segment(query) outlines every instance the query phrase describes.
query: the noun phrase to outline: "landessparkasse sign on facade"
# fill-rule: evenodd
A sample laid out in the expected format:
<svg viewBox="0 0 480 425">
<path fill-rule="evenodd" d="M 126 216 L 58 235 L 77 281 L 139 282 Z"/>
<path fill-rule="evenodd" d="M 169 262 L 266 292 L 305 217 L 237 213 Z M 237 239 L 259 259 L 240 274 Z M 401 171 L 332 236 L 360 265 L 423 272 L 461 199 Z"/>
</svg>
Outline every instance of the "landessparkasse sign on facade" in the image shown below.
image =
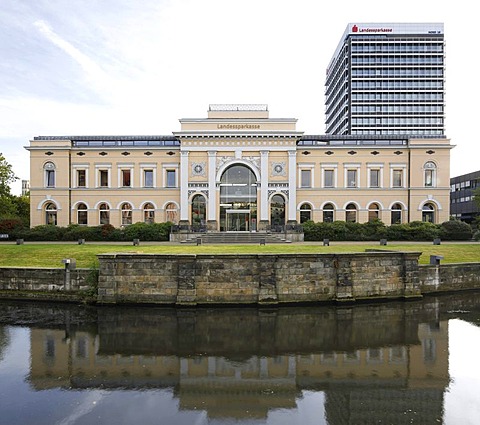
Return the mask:
<svg viewBox="0 0 480 425">
<path fill-rule="evenodd" d="M 413 23 L 348 23 L 348 34 L 444 34 L 444 27 L 443 23 L 419 23 L 417 24 Z"/>
</svg>

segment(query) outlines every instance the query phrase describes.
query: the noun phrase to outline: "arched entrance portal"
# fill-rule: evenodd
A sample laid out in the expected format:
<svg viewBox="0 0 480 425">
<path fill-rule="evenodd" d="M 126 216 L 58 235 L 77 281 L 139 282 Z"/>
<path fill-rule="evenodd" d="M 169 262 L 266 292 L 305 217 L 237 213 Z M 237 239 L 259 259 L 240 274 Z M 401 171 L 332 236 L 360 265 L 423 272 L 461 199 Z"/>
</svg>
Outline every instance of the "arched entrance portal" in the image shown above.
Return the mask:
<svg viewBox="0 0 480 425">
<path fill-rule="evenodd" d="M 257 227 L 257 182 L 256 177 L 252 170 L 245 166 L 236 164 L 226 169 L 221 178 L 220 185 L 220 231 L 256 231 Z"/>
</svg>

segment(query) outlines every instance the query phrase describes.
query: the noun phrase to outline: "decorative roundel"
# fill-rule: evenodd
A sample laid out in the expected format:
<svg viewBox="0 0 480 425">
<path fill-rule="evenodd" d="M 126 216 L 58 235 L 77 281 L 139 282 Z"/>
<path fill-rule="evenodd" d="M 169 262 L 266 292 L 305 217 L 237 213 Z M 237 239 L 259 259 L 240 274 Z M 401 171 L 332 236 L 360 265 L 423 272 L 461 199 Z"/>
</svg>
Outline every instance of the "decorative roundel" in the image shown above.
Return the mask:
<svg viewBox="0 0 480 425">
<path fill-rule="evenodd" d="M 281 173 L 283 170 L 283 169 L 282 165 L 278 164 L 277 163 L 274 167 L 274 171 L 277 173 Z"/>
<path fill-rule="evenodd" d="M 194 167 L 194 172 L 198 174 L 202 173 L 203 172 L 203 168 L 202 165 L 198 164 L 197 163 Z"/>
</svg>

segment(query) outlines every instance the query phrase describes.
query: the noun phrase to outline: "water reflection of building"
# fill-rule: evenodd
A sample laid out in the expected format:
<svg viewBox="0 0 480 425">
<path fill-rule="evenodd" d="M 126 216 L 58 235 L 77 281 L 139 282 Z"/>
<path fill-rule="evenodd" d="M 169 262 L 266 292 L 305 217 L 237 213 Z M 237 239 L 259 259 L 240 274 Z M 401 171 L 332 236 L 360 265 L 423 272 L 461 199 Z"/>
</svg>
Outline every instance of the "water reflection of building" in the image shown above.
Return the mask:
<svg viewBox="0 0 480 425">
<path fill-rule="evenodd" d="M 402 423 L 399 418 L 409 418 L 409 412 L 415 412 L 416 419 L 425 418 L 424 424 L 436 418 L 442 418 L 443 394 L 448 384 L 448 321 L 440 321 L 433 324 L 418 324 L 416 342 L 361 347 L 349 350 L 292 351 L 267 355 L 251 355 L 238 360 L 231 356 L 211 355 L 207 352 L 189 356 L 158 352 L 135 354 L 102 350 L 102 336 L 82 331 L 67 332 L 59 330 L 31 329 L 31 360 L 30 383 L 38 390 L 53 388 L 172 388 L 180 403 L 180 408 L 189 410 L 202 409 L 208 412 L 209 417 L 254 418 L 265 418 L 270 410 L 280 408 L 293 409 L 303 390 L 325 391 L 325 409 L 329 424 L 368 424 L 374 417 L 388 422 L 395 415 L 394 423 Z"/>
</svg>

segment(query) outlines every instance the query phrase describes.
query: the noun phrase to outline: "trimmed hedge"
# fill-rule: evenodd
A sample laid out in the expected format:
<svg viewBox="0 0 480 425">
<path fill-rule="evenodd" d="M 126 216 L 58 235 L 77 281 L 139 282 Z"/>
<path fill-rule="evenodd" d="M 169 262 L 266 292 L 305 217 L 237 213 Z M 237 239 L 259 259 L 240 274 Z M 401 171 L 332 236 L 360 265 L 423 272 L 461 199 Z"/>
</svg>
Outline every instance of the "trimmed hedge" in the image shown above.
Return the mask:
<svg viewBox="0 0 480 425">
<path fill-rule="evenodd" d="M 431 241 L 437 238 L 445 240 L 470 240 L 472 237 L 472 228 L 466 223 L 455 220 L 451 220 L 438 225 L 432 223 L 417 221 L 409 223 L 387 226 L 379 220 L 365 223 L 354 223 L 341 221 L 337 221 L 330 223 L 316 223 L 309 221 L 303 223 L 305 241 L 321 241 L 324 239 L 329 239 L 335 241 L 371 241 L 383 239 L 402 241 Z"/>
<path fill-rule="evenodd" d="M 138 238 L 142 241 L 168 241 L 170 230 L 172 223 L 168 222 L 164 223 L 154 223 L 150 224 L 142 223 L 136 223 L 124 228 L 116 228 L 112 225 L 90 226 L 82 226 L 74 224 L 64 227 L 49 225 L 43 225 L 30 228 L 26 228 L 22 226 L 11 226 L 9 222 L 2 227 L 3 222 L 0 220 L 0 229 L 4 229 L 3 233 L 9 234 L 9 240 L 22 239 L 26 241 L 77 241 L 80 239 L 87 241 L 131 241 Z"/>
<path fill-rule="evenodd" d="M 418 221 L 409 223 L 386 226 L 380 219 L 365 223 L 356 223 L 341 221 L 337 221 L 329 223 L 308 221 L 303 223 L 304 241 L 321 241 L 326 238 L 335 241 L 371 241 L 383 239 L 403 241 L 429 241 L 439 238 L 443 240 L 471 240 L 473 236 L 472 228 L 469 224 L 458 220 L 450 220 L 439 225 Z M 168 241 L 172 222 L 147 224 L 140 222 L 121 228 L 117 228 L 111 225 L 89 226 L 71 225 L 67 227 L 62 227 L 50 225 L 43 225 L 32 228 L 26 228 L 20 220 L 0 220 L 0 233 L 9 234 L 9 240 L 22 239 L 29 241 L 76 241 L 80 239 L 87 241 L 130 241 L 137 239 L 144 241 Z M 475 239 L 479 241 L 479 230 L 475 234 Z"/>
</svg>

